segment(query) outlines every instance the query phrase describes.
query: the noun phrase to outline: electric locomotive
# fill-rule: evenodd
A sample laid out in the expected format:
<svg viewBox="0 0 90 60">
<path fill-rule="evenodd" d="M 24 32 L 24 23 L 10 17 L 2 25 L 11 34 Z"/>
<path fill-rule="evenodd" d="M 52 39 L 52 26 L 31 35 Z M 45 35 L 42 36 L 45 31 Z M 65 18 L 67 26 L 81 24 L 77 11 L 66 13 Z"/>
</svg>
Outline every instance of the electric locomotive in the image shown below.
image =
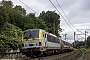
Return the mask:
<svg viewBox="0 0 90 60">
<path fill-rule="evenodd" d="M 40 29 L 27 29 L 29 30 L 25 30 L 23 35 L 22 38 L 22 53 L 26 55 L 27 56 L 36 56 L 41 55 L 45 53 L 46 54 L 57 52 L 61 49 L 60 45 L 60 41 L 58 37 L 53 34 L 49 33 L 44 30 Z"/>
<path fill-rule="evenodd" d="M 71 46 L 72 48 L 72 44 L 71 44 L 67 42 L 62 40 L 55 35 L 51 33 L 46 32 L 45 30 L 39 29 L 27 29 L 29 30 L 25 30 L 22 37 L 22 53 L 26 55 L 27 56 L 31 56 L 32 57 L 37 56 L 41 56 L 43 54 L 47 54 L 60 53 L 60 52 L 72 49 Z"/>
</svg>

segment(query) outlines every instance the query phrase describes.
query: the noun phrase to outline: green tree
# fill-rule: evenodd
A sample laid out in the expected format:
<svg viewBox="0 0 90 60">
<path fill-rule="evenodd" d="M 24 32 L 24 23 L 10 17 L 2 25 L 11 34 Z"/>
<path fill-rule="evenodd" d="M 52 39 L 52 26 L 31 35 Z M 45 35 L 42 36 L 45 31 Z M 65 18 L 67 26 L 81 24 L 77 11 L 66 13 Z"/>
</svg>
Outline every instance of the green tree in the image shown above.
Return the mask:
<svg viewBox="0 0 90 60">
<path fill-rule="evenodd" d="M 20 28 L 16 27 L 13 25 L 6 22 L 1 29 L 0 34 L 0 53 L 3 57 L 3 55 L 6 51 L 10 49 L 17 50 L 19 48 L 20 50 L 21 46 L 21 42 L 22 34 L 22 30 Z"/>
<path fill-rule="evenodd" d="M 90 47 L 90 36 L 87 37 L 86 45 L 89 47 Z"/>
<path fill-rule="evenodd" d="M 13 8 L 13 2 L 12 1 L 6 1 L 4 0 L 2 1 L 2 6 L 5 9 L 2 11 L 3 14 L 7 15 L 7 17 L 5 17 L 8 20 L 9 23 L 14 24 L 16 26 L 20 27 L 22 30 L 24 26 L 24 22 L 23 21 L 24 20 L 24 17 L 26 13 L 26 10 L 20 6 L 17 6 L 17 5 Z M 3 13 L 3 11 L 5 10 L 6 12 Z M 3 21 L 6 20 L 5 19 Z M 2 23 L 2 20 L 1 23 Z M 7 17 L 8 17 L 8 18 Z"/>
<path fill-rule="evenodd" d="M 11 10 L 13 11 L 9 13 L 9 20 L 10 18 L 9 23 L 16 25 L 14 26 L 17 26 L 23 30 L 24 26 L 24 21 L 23 21 L 25 16 L 23 16 L 19 13 L 17 13 L 19 12 L 15 10 Z M 13 15 L 13 13 L 14 13 L 14 14 Z"/>
<path fill-rule="evenodd" d="M 85 42 L 83 41 L 76 41 L 74 42 L 73 43 L 75 48 L 79 48 L 85 46 Z"/>
<path fill-rule="evenodd" d="M 23 6 L 18 5 L 20 6 L 17 5 L 13 8 L 16 10 L 21 14 L 24 15 L 26 14 L 26 10 L 23 8 L 21 7 Z"/>
<path fill-rule="evenodd" d="M 40 12 L 40 16 L 38 16 L 44 20 L 47 27 L 47 31 L 56 35 L 59 36 L 58 30 L 59 31 L 61 31 L 60 24 L 60 19 L 59 21 L 60 17 L 59 14 L 55 13 L 55 11 L 49 11 L 45 12 L 43 10 L 41 14 Z"/>
<path fill-rule="evenodd" d="M 1 6 L 0 9 L 0 29 L 2 25 L 8 20 L 8 16 L 4 7 Z"/>
<path fill-rule="evenodd" d="M 5 9 L 7 10 L 6 13 L 8 17 L 8 22 L 14 25 L 19 27 L 19 28 L 23 29 L 24 25 L 24 20 L 23 22 L 25 15 L 23 15 L 20 13 L 21 12 L 15 9 L 9 8 L 10 9 Z"/>
<path fill-rule="evenodd" d="M 36 14 L 30 13 L 25 17 L 24 24 L 24 30 L 28 29 L 32 29 L 35 28 L 35 18 L 36 20 L 35 15 Z"/>
<path fill-rule="evenodd" d="M 38 28 L 45 29 L 46 29 L 46 25 L 44 21 L 41 19 L 37 17 L 35 17 L 35 14 L 31 13 L 27 15 L 24 21 L 24 30 L 29 29 L 33 29 L 37 28 L 40 29 Z"/>
<path fill-rule="evenodd" d="M 43 19 L 37 17 L 36 20 L 36 24 L 35 24 L 37 27 L 38 28 L 45 30 L 47 29 L 47 27 Z"/>
<path fill-rule="evenodd" d="M 2 0 L 1 6 L 3 6 L 7 8 L 9 7 L 10 8 L 14 7 L 13 6 L 13 2 L 11 1 Z"/>
</svg>

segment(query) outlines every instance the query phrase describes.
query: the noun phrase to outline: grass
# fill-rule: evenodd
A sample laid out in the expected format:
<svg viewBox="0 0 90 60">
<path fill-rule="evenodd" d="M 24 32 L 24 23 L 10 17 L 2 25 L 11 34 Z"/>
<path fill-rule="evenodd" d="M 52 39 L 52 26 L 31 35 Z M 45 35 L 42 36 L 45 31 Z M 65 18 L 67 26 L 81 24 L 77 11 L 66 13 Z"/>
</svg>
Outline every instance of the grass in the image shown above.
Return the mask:
<svg viewBox="0 0 90 60">
<path fill-rule="evenodd" d="M 85 59 L 83 60 L 90 60 L 90 53 L 86 53 L 85 55 Z"/>
<path fill-rule="evenodd" d="M 87 48 L 85 52 L 86 53 L 90 53 L 90 48 Z"/>
<path fill-rule="evenodd" d="M 85 52 L 85 55 L 84 60 L 90 60 L 90 48 L 87 48 Z"/>
</svg>

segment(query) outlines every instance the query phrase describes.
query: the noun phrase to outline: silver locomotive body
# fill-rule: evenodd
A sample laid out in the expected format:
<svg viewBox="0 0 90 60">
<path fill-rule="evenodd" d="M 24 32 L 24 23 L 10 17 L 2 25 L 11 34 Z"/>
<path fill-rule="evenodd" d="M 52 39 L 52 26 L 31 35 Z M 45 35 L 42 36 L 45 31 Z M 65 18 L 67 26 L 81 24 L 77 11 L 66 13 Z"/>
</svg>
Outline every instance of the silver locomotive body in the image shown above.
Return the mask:
<svg viewBox="0 0 90 60">
<path fill-rule="evenodd" d="M 25 30 L 22 38 L 22 53 L 26 55 L 27 56 L 35 56 L 33 55 L 38 56 L 43 54 L 47 54 L 58 53 L 62 52 L 63 47 L 64 45 L 64 49 L 65 51 L 65 46 L 67 46 L 63 43 L 64 42 L 60 40 L 62 39 L 60 39 L 56 36 L 53 34 L 49 33 L 44 30 L 40 29 L 28 29 L 30 30 Z M 66 48 L 69 49 L 70 45 L 69 47 Z M 69 43 L 68 42 L 68 44 L 69 44 Z"/>
</svg>

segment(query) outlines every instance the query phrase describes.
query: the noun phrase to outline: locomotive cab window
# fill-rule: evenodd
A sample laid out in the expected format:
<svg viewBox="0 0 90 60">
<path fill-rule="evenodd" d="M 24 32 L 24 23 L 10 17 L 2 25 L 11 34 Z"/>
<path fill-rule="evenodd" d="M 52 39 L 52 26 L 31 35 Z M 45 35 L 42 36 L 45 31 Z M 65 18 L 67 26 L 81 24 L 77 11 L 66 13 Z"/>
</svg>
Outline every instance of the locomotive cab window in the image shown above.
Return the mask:
<svg viewBox="0 0 90 60">
<path fill-rule="evenodd" d="M 27 30 L 29 31 L 25 31 L 24 34 L 24 38 L 38 38 L 39 36 L 39 30 Z"/>
</svg>

